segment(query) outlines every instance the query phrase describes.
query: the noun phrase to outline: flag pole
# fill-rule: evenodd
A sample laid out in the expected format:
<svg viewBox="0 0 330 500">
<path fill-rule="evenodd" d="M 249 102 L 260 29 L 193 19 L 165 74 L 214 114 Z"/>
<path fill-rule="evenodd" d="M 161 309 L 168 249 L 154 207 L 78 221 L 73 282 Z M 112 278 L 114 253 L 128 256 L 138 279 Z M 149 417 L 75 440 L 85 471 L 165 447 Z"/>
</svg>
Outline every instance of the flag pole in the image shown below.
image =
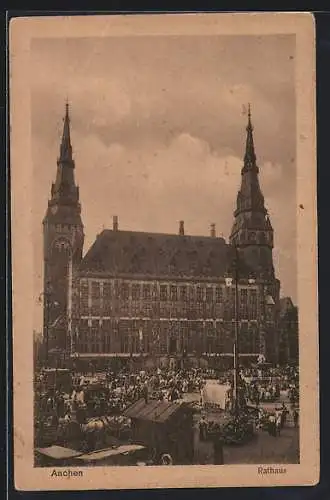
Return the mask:
<svg viewBox="0 0 330 500">
<path fill-rule="evenodd" d="M 45 305 L 45 321 L 44 330 L 45 336 L 44 334 L 45 346 L 45 365 L 46 369 L 48 367 L 49 355 L 49 331 L 50 311 L 50 301 L 49 292 L 48 289 L 44 295 Z"/>
<path fill-rule="evenodd" d="M 234 405 L 235 415 L 237 415 L 239 411 L 239 308 L 238 285 L 238 280 L 239 276 L 238 267 L 238 250 L 236 246 L 235 247 L 235 282 L 235 329 L 234 352 L 234 399 L 235 397 Z"/>
<path fill-rule="evenodd" d="M 69 355 L 72 356 L 73 352 L 73 345 L 74 339 L 73 341 L 72 326 L 72 292 L 73 280 L 72 271 L 73 273 L 72 264 L 73 266 L 72 259 L 72 254 L 71 254 L 69 259 L 68 286 L 68 320 L 67 327 L 68 325 L 68 330 L 67 334 L 69 342 Z M 66 345 L 65 344 L 66 351 L 68 350 L 68 346 Z"/>
</svg>

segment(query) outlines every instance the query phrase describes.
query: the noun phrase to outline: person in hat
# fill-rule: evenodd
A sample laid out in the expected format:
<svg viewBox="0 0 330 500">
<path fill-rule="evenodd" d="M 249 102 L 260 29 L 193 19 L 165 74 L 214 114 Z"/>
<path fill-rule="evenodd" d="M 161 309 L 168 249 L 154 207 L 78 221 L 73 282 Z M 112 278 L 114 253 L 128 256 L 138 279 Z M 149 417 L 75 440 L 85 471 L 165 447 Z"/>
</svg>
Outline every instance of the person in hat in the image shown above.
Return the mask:
<svg viewBox="0 0 330 500">
<path fill-rule="evenodd" d="M 276 436 L 276 418 L 274 414 L 270 414 L 269 416 L 268 427 L 269 434 L 273 436 Z"/>
<path fill-rule="evenodd" d="M 282 426 L 282 413 L 281 409 L 276 409 L 275 416 L 276 420 L 275 425 L 276 431 L 276 435 L 279 437 Z"/>
<path fill-rule="evenodd" d="M 206 441 L 207 437 L 207 428 L 208 426 L 207 421 L 205 417 L 205 415 L 202 415 L 200 420 L 199 423 L 199 432 L 200 440 L 202 441 Z"/>
</svg>

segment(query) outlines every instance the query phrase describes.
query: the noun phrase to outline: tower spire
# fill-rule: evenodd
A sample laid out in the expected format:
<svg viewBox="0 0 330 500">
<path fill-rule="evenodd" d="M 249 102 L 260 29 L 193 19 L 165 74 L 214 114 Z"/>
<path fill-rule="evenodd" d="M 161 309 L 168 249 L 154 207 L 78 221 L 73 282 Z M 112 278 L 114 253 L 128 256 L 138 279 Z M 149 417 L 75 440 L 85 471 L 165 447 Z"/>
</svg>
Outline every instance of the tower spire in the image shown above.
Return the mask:
<svg viewBox="0 0 330 500">
<path fill-rule="evenodd" d="M 248 107 L 248 123 L 246 129 L 247 134 L 246 139 L 246 146 L 244 160 L 244 166 L 241 173 L 247 172 L 245 171 L 253 170 L 258 173 L 259 170 L 256 164 L 256 156 L 254 146 L 253 131 L 253 127 L 251 119 L 251 107 L 249 102 Z"/>
<path fill-rule="evenodd" d="M 62 137 L 59 148 L 60 152 L 57 161 L 56 179 L 51 188 L 51 195 L 43 222 L 44 252 L 44 292 L 50 285 L 52 292 L 51 300 L 57 302 L 57 308 L 44 307 L 44 331 L 50 348 L 58 348 L 67 352 L 71 342 L 67 343 L 69 333 L 75 331 L 75 316 L 72 307 L 72 295 L 74 287 L 74 277 L 82 258 L 84 239 L 84 229 L 81 216 L 81 206 L 79 200 L 79 189 L 75 182 L 74 174 L 75 164 L 73 159 L 70 135 L 70 127 L 69 104 L 66 99 L 63 123 Z M 57 321 L 59 317 L 64 318 L 66 321 Z"/>
<path fill-rule="evenodd" d="M 60 149 L 60 156 L 59 161 L 64 162 L 72 162 L 72 150 L 70 134 L 70 123 L 69 108 L 69 104 L 68 99 L 66 99 L 65 108 L 65 115 L 63 121 L 64 121 L 63 128 L 62 139 Z"/>
<path fill-rule="evenodd" d="M 75 183 L 74 174 L 75 163 L 73 159 L 70 132 L 70 126 L 69 105 L 68 100 L 66 100 L 65 107 L 65 115 L 63 119 L 63 129 L 60 147 L 60 154 L 57 160 L 57 170 L 55 183 L 52 184 L 51 197 L 52 195 L 52 202 L 57 202 L 75 204 L 79 202 L 79 190 Z"/>
<path fill-rule="evenodd" d="M 264 199 L 259 182 L 259 170 L 256 161 L 256 157 L 253 138 L 253 129 L 251 117 L 251 108 L 249 104 L 248 109 L 248 120 L 246 128 L 246 144 L 243 167 L 241 171 L 241 185 L 237 195 L 237 200 L 236 209 L 234 213 L 234 222 L 230 237 L 230 243 L 242 249 L 247 269 L 254 273 L 265 273 L 269 276 L 274 276 L 274 271 L 272 258 L 273 238 L 273 231 L 265 206 Z"/>
</svg>

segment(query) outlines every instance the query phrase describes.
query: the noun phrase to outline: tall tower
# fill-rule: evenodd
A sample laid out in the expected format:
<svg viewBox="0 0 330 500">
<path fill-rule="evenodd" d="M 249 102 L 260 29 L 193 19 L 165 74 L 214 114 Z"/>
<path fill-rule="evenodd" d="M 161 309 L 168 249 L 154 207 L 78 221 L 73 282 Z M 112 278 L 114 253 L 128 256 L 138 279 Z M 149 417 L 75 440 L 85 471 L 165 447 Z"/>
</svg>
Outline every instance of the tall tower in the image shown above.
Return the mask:
<svg viewBox="0 0 330 500">
<path fill-rule="evenodd" d="M 256 161 L 253 136 L 253 127 L 251 121 L 251 113 L 249 104 L 248 113 L 248 118 L 245 155 L 243 167 L 241 171 L 241 186 L 237 196 L 237 202 L 236 209 L 234 213 L 235 218 L 230 237 L 230 243 L 236 246 L 239 250 L 244 260 L 246 267 L 246 271 L 252 273 L 257 277 L 263 277 L 271 280 L 274 279 L 274 271 L 272 254 L 273 244 L 273 230 L 264 202 L 264 198 L 260 188 L 258 175 L 259 171 Z"/>
<path fill-rule="evenodd" d="M 79 189 L 75 183 L 74 173 L 75 163 L 73 159 L 70 132 L 69 104 L 66 103 L 62 137 L 57 165 L 56 179 L 51 188 L 51 195 L 43 222 L 44 258 L 44 329 L 46 350 L 59 349 L 68 349 L 68 333 L 71 302 L 72 280 L 75 270 L 81 261 L 84 241 L 84 231 L 81 215 L 81 206 L 79 200 Z"/>
<path fill-rule="evenodd" d="M 277 326 L 279 302 L 280 282 L 275 276 L 272 251 L 274 242 L 272 226 L 265 206 L 264 199 L 259 183 L 259 169 L 256 162 L 256 156 L 254 147 L 253 128 L 251 121 L 251 111 L 249 104 L 245 155 L 244 164 L 241 171 L 241 185 L 237 197 L 236 209 L 234 213 L 234 222 L 230 237 L 230 243 L 237 248 L 239 257 L 239 273 L 241 278 L 255 277 L 258 293 L 258 308 L 259 352 L 266 356 L 266 360 L 276 363 L 278 359 L 278 341 Z"/>
</svg>

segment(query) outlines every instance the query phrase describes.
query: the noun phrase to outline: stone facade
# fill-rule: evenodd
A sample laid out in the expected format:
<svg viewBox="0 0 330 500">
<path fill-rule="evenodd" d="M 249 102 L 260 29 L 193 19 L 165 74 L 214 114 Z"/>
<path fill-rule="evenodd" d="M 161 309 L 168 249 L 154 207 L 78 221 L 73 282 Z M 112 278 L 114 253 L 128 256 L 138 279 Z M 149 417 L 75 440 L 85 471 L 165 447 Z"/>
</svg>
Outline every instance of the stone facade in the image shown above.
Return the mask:
<svg viewBox="0 0 330 500">
<path fill-rule="evenodd" d="M 143 359 L 146 364 L 159 364 L 172 361 L 193 362 L 201 357 L 222 359 L 232 363 L 235 320 L 239 321 L 239 351 L 242 359 L 254 359 L 262 352 L 270 362 L 277 362 L 279 354 L 278 324 L 280 283 L 276 278 L 272 260 L 273 232 L 259 184 L 250 113 L 248 119 L 246 149 L 241 175 L 242 179 L 229 244 L 217 236 L 213 224 L 209 236 L 191 236 L 185 234 L 183 221 L 180 221 L 178 234 L 164 234 L 121 231 L 116 216 L 111 230 L 104 230 L 82 258 L 84 235 L 80 212 L 79 191 L 75 184 L 73 174 L 74 164 L 70 139 L 69 116 L 67 107 L 56 181 L 52 188 L 52 195 L 44 221 L 45 293 L 51 298 L 45 311 L 45 322 L 53 345 L 82 358 L 109 358 L 114 357 Z M 239 311 L 235 313 L 236 277 Z"/>
<path fill-rule="evenodd" d="M 207 353 L 225 353 L 230 355 L 233 351 L 234 309 L 234 287 L 227 287 L 224 280 L 200 280 L 196 282 L 189 280 L 143 279 L 130 279 L 81 277 L 77 282 L 76 296 L 79 303 L 75 326 L 79 333 L 75 346 L 76 351 L 82 353 L 109 353 L 126 355 L 153 352 L 158 355 L 189 355 Z M 239 285 L 241 342 L 240 347 L 241 354 L 259 353 L 261 347 L 259 321 L 260 313 L 262 306 L 262 286 L 255 284 L 251 285 L 246 282 Z"/>
<path fill-rule="evenodd" d="M 298 313 L 298 309 L 289 297 L 280 299 L 279 329 L 279 360 L 281 364 L 288 363 L 297 363 L 299 359 L 299 340 L 298 336 L 299 332 Z"/>
</svg>

